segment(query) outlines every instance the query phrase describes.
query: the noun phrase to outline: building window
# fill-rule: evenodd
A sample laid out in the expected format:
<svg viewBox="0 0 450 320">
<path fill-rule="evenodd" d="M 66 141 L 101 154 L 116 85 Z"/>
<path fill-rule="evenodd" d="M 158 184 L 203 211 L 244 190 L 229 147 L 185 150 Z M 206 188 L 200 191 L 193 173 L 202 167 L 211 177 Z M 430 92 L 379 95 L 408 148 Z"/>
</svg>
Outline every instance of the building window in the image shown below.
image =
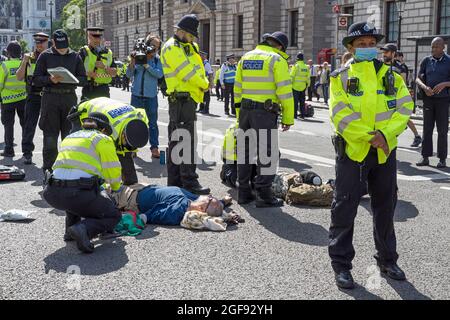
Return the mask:
<svg viewBox="0 0 450 320">
<path fill-rule="evenodd" d="M 290 11 L 289 15 L 289 19 L 290 33 L 289 31 L 290 39 L 290 46 L 293 47 L 297 47 L 298 45 L 298 23 L 299 25 L 298 17 L 299 19 L 299 14 L 298 10 L 294 10 L 296 11 Z"/>
<path fill-rule="evenodd" d="M 47 11 L 46 4 L 46 0 L 38 0 L 37 3 L 37 10 L 40 11 Z"/>
<path fill-rule="evenodd" d="M 398 39 L 399 23 L 399 15 L 397 9 L 396 3 L 393 1 L 389 2 L 387 2 L 387 9 L 386 30 L 386 34 L 387 36 L 386 41 L 387 43 L 396 42 Z"/>
<path fill-rule="evenodd" d="M 238 48 L 243 48 L 243 31 L 244 33 L 243 27 L 243 23 L 244 19 L 243 15 L 240 15 L 236 16 L 236 38 L 235 47 Z"/>
<path fill-rule="evenodd" d="M 119 20 L 120 22 L 119 17 L 119 11 L 116 11 L 116 24 L 119 24 Z"/>
<path fill-rule="evenodd" d="M 136 10 L 135 8 L 136 12 L 136 19 L 134 20 L 139 20 L 139 5 L 136 5 Z"/>
<path fill-rule="evenodd" d="M 160 10 L 160 15 L 163 16 L 164 14 L 164 0 L 159 0 Z"/>
<path fill-rule="evenodd" d="M 128 14 L 128 8 L 129 7 L 125 8 L 125 22 L 126 22 L 130 21 L 127 19 L 129 19 Z"/>
<path fill-rule="evenodd" d="M 450 0 L 441 0 L 439 1 L 438 12 L 438 34 L 450 34 Z"/>
<path fill-rule="evenodd" d="M 354 8 L 353 6 L 343 7 L 343 12 L 344 14 L 348 14 L 352 15 L 348 17 L 348 26 L 351 26 L 354 22 Z"/>
<path fill-rule="evenodd" d="M 128 36 L 125 36 L 124 39 L 125 55 L 128 56 L 129 52 L 129 40 Z"/>
<path fill-rule="evenodd" d="M 120 38 L 116 37 L 114 39 L 114 48 L 115 54 L 118 58 L 120 56 L 120 52 L 119 39 Z"/>
<path fill-rule="evenodd" d="M 150 18 L 151 16 L 152 9 L 151 8 L 151 4 L 149 1 L 147 4 L 147 17 Z"/>
</svg>

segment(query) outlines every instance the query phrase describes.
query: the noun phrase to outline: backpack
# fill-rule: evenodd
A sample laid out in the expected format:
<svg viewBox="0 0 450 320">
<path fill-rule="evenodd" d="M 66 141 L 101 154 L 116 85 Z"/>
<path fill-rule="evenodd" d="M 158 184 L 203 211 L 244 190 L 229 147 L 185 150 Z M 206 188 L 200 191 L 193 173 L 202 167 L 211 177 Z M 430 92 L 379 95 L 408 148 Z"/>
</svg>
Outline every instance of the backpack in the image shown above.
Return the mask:
<svg viewBox="0 0 450 320">
<path fill-rule="evenodd" d="M 305 112 L 306 110 L 305 115 L 307 117 L 313 117 L 314 115 L 314 107 L 311 105 L 307 103 L 305 103 Z"/>
</svg>

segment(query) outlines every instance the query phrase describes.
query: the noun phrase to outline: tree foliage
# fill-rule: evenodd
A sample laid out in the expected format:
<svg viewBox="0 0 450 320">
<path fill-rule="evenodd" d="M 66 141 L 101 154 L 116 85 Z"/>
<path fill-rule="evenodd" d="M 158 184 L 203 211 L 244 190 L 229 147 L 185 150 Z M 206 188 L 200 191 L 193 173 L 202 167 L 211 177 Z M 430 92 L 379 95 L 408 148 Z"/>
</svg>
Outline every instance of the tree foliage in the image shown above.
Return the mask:
<svg viewBox="0 0 450 320">
<path fill-rule="evenodd" d="M 60 21 L 55 22 L 53 29 L 62 28 L 66 31 L 70 39 L 70 47 L 74 50 L 78 51 L 80 48 L 86 44 L 86 35 L 85 31 L 86 21 L 86 14 L 85 10 L 86 0 L 71 0 L 64 8 L 61 17 Z"/>
</svg>

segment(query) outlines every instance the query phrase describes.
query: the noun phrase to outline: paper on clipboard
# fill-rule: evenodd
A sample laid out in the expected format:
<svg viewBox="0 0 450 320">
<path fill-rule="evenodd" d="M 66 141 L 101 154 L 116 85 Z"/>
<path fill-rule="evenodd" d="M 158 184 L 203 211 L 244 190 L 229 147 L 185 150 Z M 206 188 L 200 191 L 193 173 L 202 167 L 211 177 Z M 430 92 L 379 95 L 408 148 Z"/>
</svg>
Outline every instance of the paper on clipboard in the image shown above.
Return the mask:
<svg viewBox="0 0 450 320">
<path fill-rule="evenodd" d="M 79 81 L 70 71 L 63 67 L 56 67 L 58 68 L 47 69 L 48 73 L 53 76 L 60 76 L 64 79 L 60 81 L 60 83 L 73 84 L 77 84 L 80 82 Z"/>
</svg>

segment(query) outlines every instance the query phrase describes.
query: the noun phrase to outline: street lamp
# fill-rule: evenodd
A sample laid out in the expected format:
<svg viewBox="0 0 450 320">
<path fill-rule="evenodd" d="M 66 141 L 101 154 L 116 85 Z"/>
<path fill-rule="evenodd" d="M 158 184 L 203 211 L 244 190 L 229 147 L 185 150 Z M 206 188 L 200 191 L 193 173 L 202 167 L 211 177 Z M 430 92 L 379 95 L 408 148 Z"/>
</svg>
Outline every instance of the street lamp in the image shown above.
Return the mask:
<svg viewBox="0 0 450 320">
<path fill-rule="evenodd" d="M 52 24 L 53 20 L 53 16 L 52 12 L 53 12 L 52 8 L 54 4 L 52 0 L 49 0 L 51 1 L 47 4 L 50 6 L 50 34 L 54 33 L 53 32 L 53 28 L 52 30 L 53 25 Z"/>
<path fill-rule="evenodd" d="M 402 15 L 405 9 L 406 1 L 407 0 L 396 0 L 395 3 L 397 8 L 398 16 L 399 14 L 398 27 L 398 38 L 397 42 L 398 50 L 400 50 L 401 46 L 401 31 L 402 19 L 403 19 Z"/>
</svg>

